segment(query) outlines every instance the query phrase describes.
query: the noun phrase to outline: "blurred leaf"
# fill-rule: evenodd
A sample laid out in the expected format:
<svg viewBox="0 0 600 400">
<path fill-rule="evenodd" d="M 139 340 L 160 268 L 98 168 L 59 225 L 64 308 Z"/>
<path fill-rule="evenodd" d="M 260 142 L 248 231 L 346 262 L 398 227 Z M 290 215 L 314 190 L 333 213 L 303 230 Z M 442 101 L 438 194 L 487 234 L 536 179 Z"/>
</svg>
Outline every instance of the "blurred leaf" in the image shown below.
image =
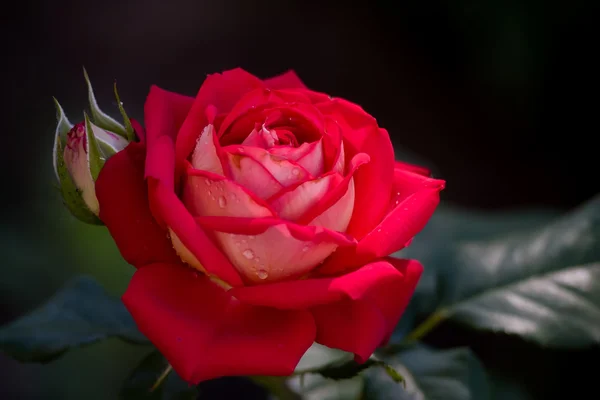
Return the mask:
<svg viewBox="0 0 600 400">
<path fill-rule="evenodd" d="M 508 212 L 481 212 L 470 210 L 466 210 L 440 205 L 424 229 L 415 237 L 410 246 L 394 254 L 393 257 L 418 259 L 424 266 L 424 272 L 420 280 L 415 293 L 396 330 L 393 341 L 397 341 L 414 328 L 414 320 L 432 313 L 442 301 L 446 284 L 444 271 L 452 271 L 458 267 L 455 259 L 457 247 L 468 240 L 490 240 L 496 238 L 502 238 L 515 232 L 525 233 L 533 231 L 556 219 L 559 214 L 556 210 L 531 209 Z"/>
<path fill-rule="evenodd" d="M 337 381 L 325 378 L 319 375 L 313 374 L 307 374 L 306 376 L 300 377 L 300 376 L 290 379 L 289 384 L 292 389 L 301 395 L 303 400 L 361 400 L 364 387 L 364 379 L 361 375 L 353 378 Z"/>
<path fill-rule="evenodd" d="M 109 296 L 101 286 L 91 277 L 80 276 L 67 283 L 60 291 L 43 305 L 24 316 L 0 328 L 0 351 L 22 362 L 48 362 L 60 356 L 72 347 L 87 345 L 111 337 L 116 337 L 133 343 L 147 343 L 147 339 L 138 330 L 135 323 L 120 300 Z"/>
<path fill-rule="evenodd" d="M 349 379 L 353 378 L 365 370 L 374 367 L 381 367 L 390 378 L 395 382 L 400 383 L 404 383 L 404 377 L 390 365 L 384 361 L 373 358 L 371 358 L 360 364 L 353 360 L 348 361 L 341 363 L 337 363 L 325 366 L 318 370 L 313 371 L 328 379 L 339 380 Z"/>
<path fill-rule="evenodd" d="M 144 399 L 161 400 L 193 400 L 197 398 L 198 394 L 197 388 L 188 384 L 179 377 L 175 372 L 171 370 L 167 360 L 157 351 L 151 351 L 132 372 L 126 381 L 119 395 L 119 399 L 124 400 Z"/>
<path fill-rule="evenodd" d="M 489 239 L 461 240 L 435 248 L 439 258 L 425 267 L 433 269 L 435 284 L 430 288 L 438 305 L 437 309 L 425 307 L 433 305 L 421 302 L 418 313 L 431 313 L 438 323 L 445 318 L 452 318 L 476 328 L 515 334 L 545 345 L 561 347 L 581 347 L 600 342 L 600 264 L 593 263 L 600 260 L 600 196 L 583 206 L 535 230 L 505 232 Z"/>
<path fill-rule="evenodd" d="M 92 119 L 94 124 L 104 129 L 117 134 L 127 139 L 127 133 L 125 127 L 100 109 L 96 100 L 90 79 L 85 68 L 83 70 L 86 83 L 88 90 L 88 97 Z"/>
<path fill-rule="evenodd" d="M 394 383 L 384 372 L 378 369 L 372 369 L 366 372 L 364 395 L 364 400 L 385 400 L 390 399 L 405 400 L 486 400 L 490 399 L 490 391 L 486 375 L 481 364 L 470 350 L 466 348 L 439 351 L 419 345 L 384 359 L 396 370 L 400 371 L 406 382 L 406 388 Z"/>
</svg>

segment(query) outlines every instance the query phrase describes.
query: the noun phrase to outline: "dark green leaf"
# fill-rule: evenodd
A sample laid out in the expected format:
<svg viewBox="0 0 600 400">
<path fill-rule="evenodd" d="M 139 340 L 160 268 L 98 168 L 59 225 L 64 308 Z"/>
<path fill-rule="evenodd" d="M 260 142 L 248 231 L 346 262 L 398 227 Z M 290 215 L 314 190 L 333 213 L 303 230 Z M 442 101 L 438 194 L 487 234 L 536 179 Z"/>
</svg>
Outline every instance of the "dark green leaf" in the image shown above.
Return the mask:
<svg viewBox="0 0 600 400">
<path fill-rule="evenodd" d="M 481 364 L 469 349 L 464 348 L 442 351 L 438 351 L 419 345 L 396 354 L 385 359 L 394 369 L 400 372 L 405 379 L 406 388 L 391 381 L 387 375 L 379 369 L 367 370 L 364 394 L 364 400 L 385 400 L 390 399 L 405 400 L 487 400 L 491 398 L 487 378 Z"/>
<path fill-rule="evenodd" d="M 185 382 L 172 370 L 164 357 L 157 351 L 153 351 L 147 355 L 130 375 L 127 379 L 118 397 L 122 400 L 146 399 L 151 400 L 192 400 L 196 399 L 198 395 L 198 391 L 196 387 Z"/>
<path fill-rule="evenodd" d="M 437 305 L 435 315 L 460 321 L 476 328 L 516 334 L 544 345 L 560 347 L 580 347 L 600 343 L 600 263 L 600 196 L 579 208 L 535 230 L 515 230 L 494 235 L 490 238 L 460 240 L 435 249 L 441 257 L 425 267 L 434 271 L 434 287 L 428 288 L 438 296 L 429 296 L 429 302 L 422 295 L 418 310 L 421 315 L 433 313 L 435 309 L 431 303 L 432 297 Z"/>
<path fill-rule="evenodd" d="M 391 366 L 385 362 L 374 358 L 370 358 L 365 362 L 360 364 L 352 360 L 337 364 L 332 364 L 324 367 L 315 372 L 326 378 L 336 380 L 349 379 L 355 377 L 363 371 L 372 367 L 381 367 L 385 372 L 394 382 L 403 383 L 404 379 L 400 373 Z"/>
<path fill-rule="evenodd" d="M 72 347 L 87 345 L 111 337 L 116 337 L 135 343 L 147 343 L 147 339 L 138 330 L 135 323 L 121 301 L 108 295 L 102 287 L 91 277 L 80 276 L 67 283 L 63 288 L 43 305 L 24 316 L 0 328 L 0 350 L 7 355 L 24 362 L 47 362 L 57 358 Z"/>
<path fill-rule="evenodd" d="M 290 379 L 289 385 L 295 392 L 300 394 L 303 400 L 357 400 L 362 399 L 362 395 L 364 387 L 364 380 L 362 376 L 357 376 L 353 378 L 339 381 L 331 380 L 315 374 L 307 374 L 306 376 Z"/>
</svg>

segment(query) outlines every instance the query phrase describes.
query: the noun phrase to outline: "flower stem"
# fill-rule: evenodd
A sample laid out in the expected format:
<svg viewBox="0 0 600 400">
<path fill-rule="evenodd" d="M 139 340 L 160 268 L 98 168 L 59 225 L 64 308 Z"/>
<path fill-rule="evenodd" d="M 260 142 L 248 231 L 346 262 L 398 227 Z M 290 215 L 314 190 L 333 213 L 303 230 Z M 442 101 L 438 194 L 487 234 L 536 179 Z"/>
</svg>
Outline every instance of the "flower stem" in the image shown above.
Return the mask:
<svg viewBox="0 0 600 400">
<path fill-rule="evenodd" d="M 172 366 L 169 364 L 157 379 L 154 384 L 150 389 L 150 393 L 156 390 L 163 382 L 168 375 L 172 370 Z"/>
<path fill-rule="evenodd" d="M 403 343 L 406 344 L 413 343 L 421 339 L 425 336 L 435 328 L 448 317 L 447 313 L 445 309 L 440 309 L 432 314 L 404 338 Z"/>
</svg>

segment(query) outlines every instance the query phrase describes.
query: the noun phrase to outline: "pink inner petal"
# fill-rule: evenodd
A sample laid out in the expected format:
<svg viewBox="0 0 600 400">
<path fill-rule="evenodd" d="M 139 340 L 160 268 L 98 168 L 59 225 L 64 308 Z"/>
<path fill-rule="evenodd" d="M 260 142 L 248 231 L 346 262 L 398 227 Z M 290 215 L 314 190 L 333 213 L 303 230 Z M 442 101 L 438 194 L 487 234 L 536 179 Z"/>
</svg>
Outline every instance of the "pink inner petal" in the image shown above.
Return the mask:
<svg viewBox="0 0 600 400">
<path fill-rule="evenodd" d="M 257 235 L 236 235 L 228 233 L 216 232 L 216 236 L 220 243 L 223 250 L 236 268 L 249 282 L 258 283 L 271 282 L 291 278 L 298 278 L 311 270 L 328 257 L 337 247 L 336 243 L 304 241 L 294 238 L 285 224 L 269 227 L 264 233 Z"/>
<path fill-rule="evenodd" d="M 204 171 L 188 170 L 187 183 L 184 188 L 183 201 L 189 211 L 196 216 L 221 216 L 244 217 L 264 217 L 273 216 L 267 205 L 259 204 L 260 200 L 253 197 L 241 187 L 235 183 Z"/>
<path fill-rule="evenodd" d="M 210 124 L 205 127 L 197 141 L 195 149 L 192 156 L 192 165 L 195 169 L 202 170 L 218 174 L 223 176 L 223 168 L 217 152 L 217 146 L 218 142 L 215 133 L 214 126 Z"/>
<path fill-rule="evenodd" d="M 333 175 L 328 175 L 302 183 L 293 190 L 284 192 L 269 203 L 281 218 L 294 221 L 305 213 L 322 199 L 329 190 L 336 177 Z M 342 179 L 338 175 L 337 179 Z"/>
<path fill-rule="evenodd" d="M 308 224 L 310 225 L 321 226 L 336 231 L 345 232 L 351 219 L 354 207 L 355 191 L 353 178 L 351 179 L 346 192 L 334 205 L 325 211 Z"/>
</svg>

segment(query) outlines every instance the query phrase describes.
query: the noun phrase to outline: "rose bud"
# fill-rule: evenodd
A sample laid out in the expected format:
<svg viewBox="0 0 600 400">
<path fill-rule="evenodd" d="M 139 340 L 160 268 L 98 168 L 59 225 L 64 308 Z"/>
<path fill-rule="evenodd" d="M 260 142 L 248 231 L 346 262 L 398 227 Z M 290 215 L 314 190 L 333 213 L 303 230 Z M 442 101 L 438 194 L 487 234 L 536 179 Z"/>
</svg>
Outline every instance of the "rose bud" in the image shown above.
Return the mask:
<svg viewBox="0 0 600 400">
<path fill-rule="evenodd" d="M 106 160 L 126 147 L 133 138 L 133 128 L 119 100 L 115 85 L 115 94 L 119 103 L 119 108 L 125 121 L 124 126 L 102 112 L 98 107 L 89 78 L 84 69 L 84 73 L 88 88 L 88 95 L 93 121 L 85 113 L 84 120 L 74 126 L 70 123 L 58 101 L 55 99 L 58 122 L 55 135 L 54 158 L 54 168 L 63 198 L 65 204 L 72 214 L 82 221 L 95 224 L 102 224 L 98 217 L 99 207 L 95 192 L 95 181 Z"/>
<path fill-rule="evenodd" d="M 423 269 L 418 261 L 387 257 L 405 246 L 423 228 L 437 206 L 445 181 L 430 177 L 426 169 L 396 161 L 388 132 L 378 126 L 377 121 L 358 105 L 309 90 L 293 72 L 264 81 L 240 69 L 208 76 L 194 99 L 152 86 L 145 105 L 146 141 L 130 145 L 107 161 L 96 183 L 101 219 L 106 225 L 125 259 L 137 268 L 123 299 L 139 328 L 165 356 L 178 374 L 191 383 L 226 375 L 289 375 L 312 342 L 354 353 L 358 363 L 367 360 L 378 346 L 386 343 L 412 295 Z"/>
</svg>

